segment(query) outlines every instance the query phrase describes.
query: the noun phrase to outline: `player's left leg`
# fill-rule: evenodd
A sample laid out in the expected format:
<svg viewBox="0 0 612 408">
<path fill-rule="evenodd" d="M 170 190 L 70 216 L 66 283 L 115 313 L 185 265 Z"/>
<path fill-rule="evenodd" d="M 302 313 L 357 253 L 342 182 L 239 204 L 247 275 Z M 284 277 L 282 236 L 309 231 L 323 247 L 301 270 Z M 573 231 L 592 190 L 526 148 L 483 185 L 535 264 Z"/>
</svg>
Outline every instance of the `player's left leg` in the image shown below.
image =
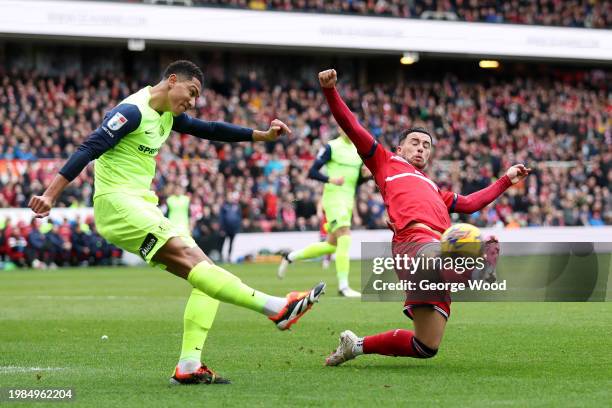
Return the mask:
<svg viewBox="0 0 612 408">
<path fill-rule="evenodd" d="M 417 358 L 431 358 L 436 355 L 443 336 L 446 324 L 446 318 L 432 307 L 424 306 L 413 309 L 412 314 L 414 321 L 414 330 L 396 329 L 361 338 L 349 330 L 342 332 L 340 336 L 340 343 L 336 351 L 326 359 L 326 365 L 331 366 L 339 365 L 362 354 L 376 354 L 390 356 L 397 356 Z"/>
<path fill-rule="evenodd" d="M 275 297 L 256 290 L 243 283 L 238 277 L 211 262 L 204 254 L 199 247 L 188 244 L 180 237 L 172 237 L 153 256 L 153 262 L 165 265 L 168 271 L 187 280 L 196 288 L 217 300 L 253 310 L 267 316 L 282 330 L 288 329 L 294 323 L 316 302 L 323 291 L 325 285 L 321 283 L 310 291 L 304 292 L 292 292 L 285 298 Z"/>
<path fill-rule="evenodd" d="M 286 275 L 287 269 L 290 264 L 297 261 L 311 259 L 333 254 L 336 250 L 336 245 L 330 243 L 329 240 L 313 243 L 303 248 L 284 254 L 277 272 L 277 277 L 282 280 Z"/>
<path fill-rule="evenodd" d="M 219 376 L 202 363 L 202 351 L 209 331 L 212 326 L 220 302 L 212 298 L 194 287 L 184 310 L 184 326 L 181 353 L 173 376 L 170 383 L 177 384 L 206 383 L 207 384 L 226 384 L 231 381 Z"/>
<path fill-rule="evenodd" d="M 378 354 L 390 356 L 399 356 L 419 358 L 430 358 L 436 355 L 443 336 L 447 320 L 444 316 L 429 305 L 424 305 L 413 309 L 412 313 L 414 325 L 414 331 L 401 329 L 398 329 L 363 338 L 362 349 L 357 351 L 361 351 L 365 354 Z"/>
</svg>

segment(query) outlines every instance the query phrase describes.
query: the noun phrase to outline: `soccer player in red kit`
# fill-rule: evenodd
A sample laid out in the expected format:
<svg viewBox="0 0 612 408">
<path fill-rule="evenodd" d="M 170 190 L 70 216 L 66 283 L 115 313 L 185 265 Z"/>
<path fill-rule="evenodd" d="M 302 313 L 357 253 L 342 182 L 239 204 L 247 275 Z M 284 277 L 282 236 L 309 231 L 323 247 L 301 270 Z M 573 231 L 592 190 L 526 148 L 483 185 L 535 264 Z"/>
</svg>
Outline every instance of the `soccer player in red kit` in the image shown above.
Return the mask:
<svg viewBox="0 0 612 408">
<path fill-rule="evenodd" d="M 442 233 L 451 226 L 450 212 L 472 213 L 485 207 L 503 193 L 507 188 L 525 178 L 531 170 L 520 164 L 510 167 L 504 176 L 490 186 L 466 196 L 440 189 L 424 172 L 431 155 L 433 139 L 425 128 L 407 129 L 400 134 L 398 146 L 395 152 L 387 151 L 360 124 L 344 102 L 335 88 L 338 73 L 331 69 L 319 73 L 319 81 L 334 117 L 339 125 L 354 143 L 365 165 L 369 168 L 384 199 L 393 232 L 393 244 L 408 243 L 438 243 Z M 436 355 L 450 314 L 450 301 L 418 301 L 406 300 L 403 311 L 414 322 L 414 331 L 397 329 L 361 338 L 348 330 L 341 333 L 339 348 L 327 358 L 326 365 L 336 366 L 361 354 L 374 354 L 420 358 L 430 358 Z M 494 251 L 489 259 L 497 256 Z M 498 245 L 490 245 L 496 251 Z"/>
</svg>

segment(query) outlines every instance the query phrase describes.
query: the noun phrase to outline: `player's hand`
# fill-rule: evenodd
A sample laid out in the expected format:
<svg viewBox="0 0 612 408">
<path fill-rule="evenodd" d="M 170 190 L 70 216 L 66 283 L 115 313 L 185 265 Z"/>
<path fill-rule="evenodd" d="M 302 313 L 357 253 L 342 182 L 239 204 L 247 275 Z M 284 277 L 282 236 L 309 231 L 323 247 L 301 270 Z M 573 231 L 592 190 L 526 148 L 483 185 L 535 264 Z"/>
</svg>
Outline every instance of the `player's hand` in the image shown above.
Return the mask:
<svg viewBox="0 0 612 408">
<path fill-rule="evenodd" d="M 532 169 L 526 167 L 522 164 L 518 164 L 511 167 L 507 170 L 506 174 L 510 179 L 513 185 L 524 179 L 531 173 Z"/>
<path fill-rule="evenodd" d="M 28 206 L 35 214 L 35 218 L 43 218 L 49 215 L 51 209 L 53 205 L 53 200 L 48 196 L 43 195 L 41 196 L 33 196 L 30 200 Z"/>
<path fill-rule="evenodd" d="M 344 183 L 344 177 L 342 176 L 339 177 L 331 178 L 329 180 L 330 183 L 338 186 L 342 186 Z"/>
<path fill-rule="evenodd" d="M 330 69 L 321 72 L 318 74 L 319 80 L 321 87 L 326 88 L 331 88 L 335 87 L 337 80 L 337 74 L 335 70 L 334 69 Z"/>
<path fill-rule="evenodd" d="M 484 256 L 486 260 L 486 264 L 480 279 L 490 283 L 493 283 L 497 281 L 496 268 L 500 252 L 500 246 L 499 241 L 497 237 L 493 235 L 486 238 L 484 250 Z"/>
<path fill-rule="evenodd" d="M 253 133 L 253 141 L 263 141 L 267 142 L 276 141 L 281 135 L 285 134 L 291 134 L 292 132 L 286 124 L 278 119 L 274 119 L 271 123 L 270 128 L 266 131 L 261 131 L 255 130 Z"/>
<path fill-rule="evenodd" d="M 498 238 L 494 234 L 487 237 L 485 244 L 485 256 L 491 263 L 496 262 L 498 256 L 500 252 L 500 246 Z"/>
</svg>

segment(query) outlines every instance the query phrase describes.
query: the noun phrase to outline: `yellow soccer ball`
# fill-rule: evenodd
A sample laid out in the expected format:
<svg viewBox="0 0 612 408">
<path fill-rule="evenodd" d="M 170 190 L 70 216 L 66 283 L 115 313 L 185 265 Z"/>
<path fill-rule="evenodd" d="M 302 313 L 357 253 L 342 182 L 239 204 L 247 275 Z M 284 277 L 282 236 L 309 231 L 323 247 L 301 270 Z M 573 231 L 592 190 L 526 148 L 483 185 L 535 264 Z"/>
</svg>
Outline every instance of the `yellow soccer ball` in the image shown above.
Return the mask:
<svg viewBox="0 0 612 408">
<path fill-rule="evenodd" d="M 441 238 L 441 251 L 443 256 L 460 256 L 476 258 L 483 254 L 484 245 L 482 233 L 478 227 L 465 223 L 460 223 L 452 226 L 445 231 Z"/>
</svg>

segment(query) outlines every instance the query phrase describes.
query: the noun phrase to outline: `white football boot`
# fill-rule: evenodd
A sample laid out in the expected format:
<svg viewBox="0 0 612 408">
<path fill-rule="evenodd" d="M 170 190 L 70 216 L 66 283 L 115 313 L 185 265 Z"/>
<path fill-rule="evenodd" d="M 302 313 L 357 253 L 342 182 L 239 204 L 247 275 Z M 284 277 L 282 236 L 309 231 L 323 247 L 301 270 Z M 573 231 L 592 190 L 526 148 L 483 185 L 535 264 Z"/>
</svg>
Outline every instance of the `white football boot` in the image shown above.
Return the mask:
<svg viewBox="0 0 612 408">
<path fill-rule="evenodd" d="M 357 356 L 354 352 L 354 348 L 359 340 L 358 336 L 350 330 L 346 330 L 340 334 L 339 345 L 335 352 L 326 358 L 325 364 L 328 366 L 337 366 L 347 361 L 354 359 Z"/>
<path fill-rule="evenodd" d="M 347 287 L 339 291 L 338 293 L 341 297 L 354 298 L 359 298 L 361 297 L 361 293 L 352 289 L 353 288 Z"/>
</svg>

